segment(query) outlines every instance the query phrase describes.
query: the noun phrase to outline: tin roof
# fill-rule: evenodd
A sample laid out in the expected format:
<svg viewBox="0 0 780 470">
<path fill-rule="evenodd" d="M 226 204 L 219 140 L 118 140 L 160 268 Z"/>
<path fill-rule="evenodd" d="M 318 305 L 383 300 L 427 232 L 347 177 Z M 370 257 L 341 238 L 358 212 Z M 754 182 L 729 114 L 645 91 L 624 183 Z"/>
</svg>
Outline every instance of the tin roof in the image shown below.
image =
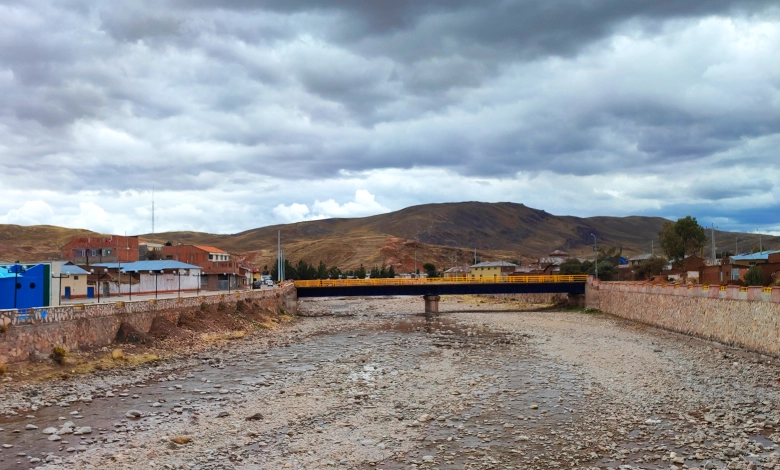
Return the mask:
<svg viewBox="0 0 780 470">
<path fill-rule="evenodd" d="M 445 273 L 466 273 L 470 272 L 471 267 L 467 266 L 455 266 L 445 271 Z"/>
<path fill-rule="evenodd" d="M 477 267 L 514 267 L 518 265 L 515 265 L 515 264 L 503 261 L 496 261 L 492 262 L 482 262 L 471 266 L 472 268 Z"/>
<path fill-rule="evenodd" d="M 770 251 L 763 251 L 750 254 L 737 255 L 729 257 L 733 260 L 742 261 L 748 261 L 767 260 L 769 255 L 776 253 L 780 253 L 780 250 L 772 250 Z"/>
<path fill-rule="evenodd" d="M 61 268 L 62 274 L 73 275 L 84 275 L 89 274 L 89 272 L 75 265 L 71 264 L 63 264 Z"/>
<path fill-rule="evenodd" d="M 226 253 L 225 251 L 218 248 L 212 246 L 194 245 L 197 248 L 210 253 Z"/>
<path fill-rule="evenodd" d="M 159 271 L 164 270 L 187 269 L 201 269 L 201 267 L 174 260 L 146 260 L 128 263 L 121 263 L 121 272 Z M 120 263 L 101 263 L 95 264 L 93 266 L 115 269 L 120 267 Z"/>
</svg>

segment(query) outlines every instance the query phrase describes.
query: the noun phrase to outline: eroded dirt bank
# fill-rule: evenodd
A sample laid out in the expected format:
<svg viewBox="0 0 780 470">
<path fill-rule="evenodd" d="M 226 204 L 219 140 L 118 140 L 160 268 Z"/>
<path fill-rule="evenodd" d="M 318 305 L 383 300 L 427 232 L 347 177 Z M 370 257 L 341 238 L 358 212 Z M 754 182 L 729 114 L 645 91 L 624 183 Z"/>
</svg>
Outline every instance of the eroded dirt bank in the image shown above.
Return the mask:
<svg viewBox="0 0 780 470">
<path fill-rule="evenodd" d="M 18 415 L 0 420 L 0 468 L 136 469 L 159 468 L 199 469 L 434 468 L 470 469 L 581 468 L 774 468 L 779 457 L 775 447 L 780 369 L 777 360 L 635 325 L 606 316 L 572 312 L 518 311 L 517 306 L 449 297 L 440 304 L 444 314 L 432 320 L 419 317 L 420 299 L 337 299 L 300 302 L 300 312 L 311 315 L 266 334 L 252 336 L 163 363 L 143 366 L 128 374 L 99 373 L 59 383 L 6 386 L 4 405 L 17 408 Z"/>
</svg>

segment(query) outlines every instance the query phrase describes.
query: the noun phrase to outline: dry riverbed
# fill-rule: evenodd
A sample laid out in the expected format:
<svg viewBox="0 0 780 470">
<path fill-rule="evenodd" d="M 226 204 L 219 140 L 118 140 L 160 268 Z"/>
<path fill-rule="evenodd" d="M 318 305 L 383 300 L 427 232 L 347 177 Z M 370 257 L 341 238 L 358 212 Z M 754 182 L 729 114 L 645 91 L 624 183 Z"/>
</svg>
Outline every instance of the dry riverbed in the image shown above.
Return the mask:
<svg viewBox="0 0 780 470">
<path fill-rule="evenodd" d="M 442 316 L 421 318 L 422 300 L 401 298 L 308 300 L 299 302 L 303 317 L 278 329 L 134 369 L 107 371 L 50 383 L 4 383 L 0 439 L 0 469 L 287 469 L 350 468 L 359 469 L 779 468 L 778 400 L 780 365 L 777 360 L 646 327 L 606 316 L 574 312 L 530 311 L 515 303 L 448 297 L 441 302 Z"/>
</svg>

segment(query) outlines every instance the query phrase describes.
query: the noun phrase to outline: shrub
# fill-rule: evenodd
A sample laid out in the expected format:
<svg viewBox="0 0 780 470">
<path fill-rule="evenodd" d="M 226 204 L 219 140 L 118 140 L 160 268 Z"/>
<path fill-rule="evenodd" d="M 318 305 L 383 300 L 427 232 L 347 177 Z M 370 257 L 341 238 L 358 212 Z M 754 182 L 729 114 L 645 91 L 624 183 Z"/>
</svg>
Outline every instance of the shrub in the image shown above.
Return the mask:
<svg viewBox="0 0 780 470">
<path fill-rule="evenodd" d="M 52 352 L 50 357 L 57 363 L 61 365 L 63 364 L 68 353 L 67 349 L 63 346 L 59 345 L 55 345 Z"/>
<path fill-rule="evenodd" d="M 752 266 L 746 273 L 744 277 L 744 282 L 746 286 L 762 286 L 764 283 L 763 270 L 758 266 Z"/>
<path fill-rule="evenodd" d="M 120 349 L 115 349 L 114 351 L 113 349 L 111 356 L 113 360 L 117 360 L 124 359 L 123 351 Z"/>
<path fill-rule="evenodd" d="M 202 302 L 200 305 L 200 309 L 201 311 L 205 311 L 208 307 L 208 304 L 206 302 Z"/>
</svg>

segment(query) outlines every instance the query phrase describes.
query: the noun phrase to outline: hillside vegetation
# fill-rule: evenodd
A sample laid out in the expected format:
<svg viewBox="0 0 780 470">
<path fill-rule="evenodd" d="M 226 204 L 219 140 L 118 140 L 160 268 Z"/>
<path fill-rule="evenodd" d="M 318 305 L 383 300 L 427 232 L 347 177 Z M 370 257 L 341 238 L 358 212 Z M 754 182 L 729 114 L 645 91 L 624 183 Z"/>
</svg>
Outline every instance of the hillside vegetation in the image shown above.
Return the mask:
<svg viewBox="0 0 780 470">
<path fill-rule="evenodd" d="M 143 239 L 161 243 L 202 244 L 216 246 L 238 255 L 260 268 L 273 265 L 276 258 L 277 231 L 281 231 L 282 243 L 287 259 L 294 263 L 301 258 L 316 264 L 321 260 L 329 266 L 336 265 L 343 269 L 354 269 L 362 263 L 367 267 L 383 264 L 392 265 L 401 272 L 413 270 L 416 255 L 418 267 L 427 261 L 443 267 L 473 262 L 475 247 L 481 260 L 532 261 L 559 248 L 576 256 L 591 257 L 594 233 L 603 247 L 622 247 L 624 255 L 645 253 L 651 251 L 651 240 L 656 240 L 655 250 L 660 251 L 657 241 L 658 234 L 665 219 L 657 217 L 589 217 L 557 216 L 519 204 L 466 202 L 414 206 L 396 212 L 361 218 L 319 220 L 258 228 L 235 234 L 225 235 L 191 232 L 172 232 L 140 235 Z M 59 249 L 71 236 L 93 232 L 52 227 L 0 226 L 0 256 L 7 261 L 15 257 L 32 261 L 59 257 Z M 748 251 L 759 242 L 757 235 L 716 232 L 718 250 L 729 249 L 733 251 L 735 235 L 740 237 L 741 251 Z M 780 246 L 780 238 L 764 236 L 764 247 Z"/>
</svg>

